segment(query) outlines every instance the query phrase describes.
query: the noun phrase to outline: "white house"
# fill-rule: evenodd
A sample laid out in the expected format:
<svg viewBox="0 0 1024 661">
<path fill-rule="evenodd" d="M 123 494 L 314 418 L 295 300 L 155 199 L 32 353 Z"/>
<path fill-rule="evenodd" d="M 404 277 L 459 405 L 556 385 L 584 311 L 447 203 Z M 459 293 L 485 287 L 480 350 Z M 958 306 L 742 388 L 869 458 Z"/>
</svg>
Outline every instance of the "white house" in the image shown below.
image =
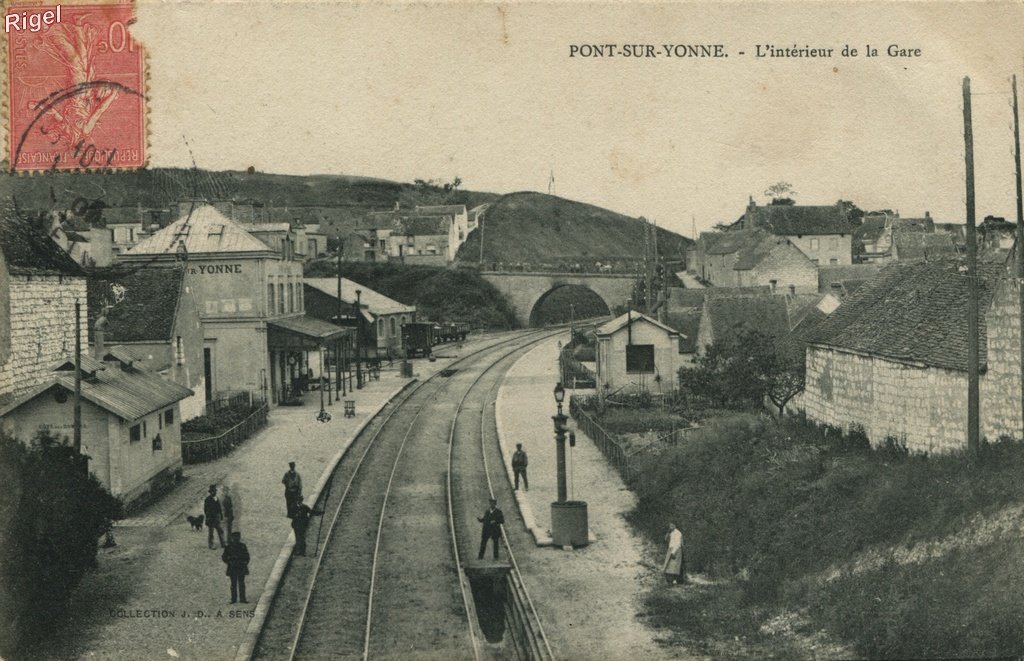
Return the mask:
<svg viewBox="0 0 1024 661">
<path fill-rule="evenodd" d="M 650 392 L 654 394 L 674 390 L 677 382 L 676 375 L 681 362 L 679 351 L 680 333 L 650 317 L 637 312 L 627 313 L 597 328 L 595 332 L 597 339 L 596 367 L 598 387 L 608 394 L 619 392 Z"/>
</svg>

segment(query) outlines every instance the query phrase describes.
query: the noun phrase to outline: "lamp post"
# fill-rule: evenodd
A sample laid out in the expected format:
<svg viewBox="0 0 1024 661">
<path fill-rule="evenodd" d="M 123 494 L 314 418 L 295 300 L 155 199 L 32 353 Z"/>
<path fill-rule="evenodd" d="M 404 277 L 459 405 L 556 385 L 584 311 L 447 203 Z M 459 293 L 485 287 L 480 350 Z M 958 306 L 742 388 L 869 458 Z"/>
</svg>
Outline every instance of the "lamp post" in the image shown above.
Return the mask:
<svg viewBox="0 0 1024 661">
<path fill-rule="evenodd" d="M 356 379 L 357 389 L 361 389 L 363 385 L 361 366 L 361 290 L 357 289 L 356 292 L 356 344 L 355 348 L 356 356 Z"/>
<path fill-rule="evenodd" d="M 565 444 L 568 418 L 563 413 L 562 406 L 566 392 L 560 381 L 554 388 L 554 397 L 557 407 L 557 414 L 553 416 L 556 450 L 557 501 L 551 503 L 551 534 L 554 545 L 567 549 L 574 547 L 586 546 L 589 542 L 587 503 L 582 501 L 571 501 L 567 500 L 566 475 L 566 453 Z"/>
</svg>

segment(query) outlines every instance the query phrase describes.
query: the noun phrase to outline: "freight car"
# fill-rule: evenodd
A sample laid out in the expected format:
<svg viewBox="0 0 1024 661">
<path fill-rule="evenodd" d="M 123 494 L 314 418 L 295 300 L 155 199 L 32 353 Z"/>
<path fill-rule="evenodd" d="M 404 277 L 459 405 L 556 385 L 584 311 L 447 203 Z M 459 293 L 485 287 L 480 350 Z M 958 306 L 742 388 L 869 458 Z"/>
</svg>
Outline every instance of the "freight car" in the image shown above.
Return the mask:
<svg viewBox="0 0 1024 661">
<path fill-rule="evenodd" d="M 433 346 L 438 343 L 436 325 L 432 322 L 410 322 L 402 325 L 402 347 L 407 358 L 420 357 L 426 357 L 431 355 Z"/>
</svg>

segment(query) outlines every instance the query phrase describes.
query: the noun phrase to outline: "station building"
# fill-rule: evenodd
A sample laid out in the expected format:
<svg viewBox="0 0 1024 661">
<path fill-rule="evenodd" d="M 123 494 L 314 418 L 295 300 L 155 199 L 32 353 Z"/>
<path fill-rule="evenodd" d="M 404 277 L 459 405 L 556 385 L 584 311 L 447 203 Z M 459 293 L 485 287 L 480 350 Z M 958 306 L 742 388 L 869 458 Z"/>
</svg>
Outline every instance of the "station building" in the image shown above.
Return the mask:
<svg viewBox="0 0 1024 661">
<path fill-rule="evenodd" d="M 341 339 L 345 333 L 344 328 L 304 315 L 303 264 L 291 249 L 275 250 L 248 232 L 244 226 L 229 219 L 210 206 L 200 206 L 139 243 L 118 258 L 118 263 L 128 266 L 151 268 L 184 268 L 184 284 L 195 297 L 203 330 L 203 373 L 206 401 L 241 392 L 247 392 L 272 403 L 278 403 L 308 372 L 309 354 Z"/>
<path fill-rule="evenodd" d="M 338 297 L 338 278 L 306 278 L 304 282 L 307 312 L 311 316 L 344 326 L 354 327 L 358 323 L 363 354 L 391 358 L 401 355 L 401 330 L 404 323 L 416 322 L 416 306 L 403 304 L 350 279 L 341 278 L 341 306 Z M 360 306 L 358 318 L 355 313 L 357 298 Z"/>
</svg>

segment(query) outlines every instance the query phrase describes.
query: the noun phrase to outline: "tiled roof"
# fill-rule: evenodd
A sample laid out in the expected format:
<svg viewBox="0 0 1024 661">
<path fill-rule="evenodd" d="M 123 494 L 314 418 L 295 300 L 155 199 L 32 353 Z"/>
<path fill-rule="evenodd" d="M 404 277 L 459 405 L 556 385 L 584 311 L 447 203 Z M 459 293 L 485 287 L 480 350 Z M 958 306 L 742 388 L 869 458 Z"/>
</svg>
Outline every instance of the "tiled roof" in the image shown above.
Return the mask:
<svg viewBox="0 0 1024 661">
<path fill-rule="evenodd" d="M 417 307 L 403 304 L 373 290 L 366 286 L 342 277 L 342 287 L 341 298 L 343 302 L 350 305 L 356 302 L 356 289 L 361 290 L 360 300 L 363 307 L 367 309 L 374 315 L 378 315 L 415 312 Z M 337 298 L 337 278 L 304 278 L 304 284 L 332 297 Z"/>
<path fill-rule="evenodd" d="M 921 232 L 930 234 L 934 233 L 935 228 L 935 224 L 933 219 L 929 217 L 925 218 L 901 218 L 897 217 L 892 220 L 892 227 L 894 231 L 917 232 Z"/>
<path fill-rule="evenodd" d="M 779 245 L 788 243 L 787 239 L 771 235 L 755 230 L 746 245 L 738 251 L 735 263 L 733 267 L 734 270 L 750 270 L 754 268 L 764 259 Z M 807 258 L 800 252 L 801 257 Z"/>
<path fill-rule="evenodd" d="M 607 322 L 596 329 L 595 334 L 599 336 L 612 334 L 626 327 L 628 323 L 635 324 L 645 322 L 649 323 L 661 329 L 670 334 L 677 335 L 678 331 L 650 317 L 639 312 L 634 311 L 622 315 L 617 318 Z"/>
<path fill-rule="evenodd" d="M 272 252 L 271 248 L 248 232 L 243 225 L 227 218 L 210 205 L 198 206 L 190 215 L 186 207 L 185 215 L 137 244 L 124 254 L 131 255 L 175 254 L 180 243 L 184 243 L 189 254 L 203 254 L 249 252 Z"/>
<path fill-rule="evenodd" d="M 150 267 L 129 271 L 119 268 L 90 270 L 88 278 L 88 302 L 89 336 L 93 338 L 95 320 L 100 316 L 103 304 L 112 304 L 106 315 L 108 321 L 104 339 L 106 343 L 133 342 L 167 342 L 172 338 L 178 302 L 181 295 L 184 273 L 183 269 L 178 267 Z M 112 288 L 115 284 L 124 288 L 124 298 L 118 303 L 113 303 Z"/>
<path fill-rule="evenodd" d="M 916 260 L 926 260 L 949 257 L 956 254 L 956 248 L 950 236 L 944 233 L 936 234 L 931 234 L 913 230 L 900 229 L 893 232 L 893 242 L 896 252 L 896 257 L 899 261 Z"/>
<path fill-rule="evenodd" d="M 766 229 L 777 235 L 808 235 L 851 234 L 853 230 L 845 212 L 837 205 L 825 206 L 769 205 L 754 207 L 753 226 Z M 751 218 L 746 218 L 745 227 L 751 227 Z"/>
<path fill-rule="evenodd" d="M 726 296 L 709 298 L 705 304 L 711 326 L 712 338 L 715 343 L 744 329 L 756 330 L 781 340 L 789 333 L 789 320 L 786 301 L 782 296 Z"/>
<path fill-rule="evenodd" d="M 698 308 L 702 307 L 705 297 L 706 289 L 699 289 L 679 287 L 669 287 L 669 306 L 672 310 L 676 310 L 680 308 Z"/>
<path fill-rule="evenodd" d="M 267 321 L 268 325 L 285 331 L 319 341 L 330 340 L 350 332 L 349 330 L 319 319 L 303 315 L 295 317 L 286 317 Z"/>
<path fill-rule="evenodd" d="M 28 275 L 37 274 L 58 274 L 79 276 L 83 274 L 81 268 L 43 229 L 42 221 L 36 222 L 11 208 L 0 210 L 0 249 L 11 273 Z"/>
<path fill-rule="evenodd" d="M 879 264 L 853 264 L 849 265 L 822 265 L 818 267 L 818 290 L 824 293 L 832 290 L 832 283 L 841 283 L 853 280 L 858 280 L 862 281 L 874 277 L 883 267 Z"/>
<path fill-rule="evenodd" d="M 743 230 L 729 232 L 707 232 L 701 233 L 700 239 L 704 246 L 703 253 L 711 255 L 724 255 L 736 253 L 757 242 L 758 234 Z"/>
<path fill-rule="evenodd" d="M 448 235 L 448 227 L 451 216 L 409 216 L 399 219 L 399 228 L 396 228 L 395 233 L 406 236 L 423 236 Z"/>
<path fill-rule="evenodd" d="M 101 363 L 87 356 L 82 357 L 83 370 L 90 372 L 91 376 L 81 380 L 81 394 L 83 398 L 127 421 L 132 421 L 193 395 L 193 391 L 148 371 L 119 362 Z M 75 391 L 73 361 L 65 361 L 54 373 L 51 380 L 28 391 L 10 402 L 0 410 L 0 417 L 52 388 L 62 388 L 71 394 Z"/>
<path fill-rule="evenodd" d="M 289 232 L 292 226 L 286 222 L 277 222 L 275 223 L 257 223 L 245 225 L 245 229 L 250 232 Z"/>
<path fill-rule="evenodd" d="M 853 234 L 854 239 L 863 242 L 874 243 L 880 239 L 885 229 L 887 219 L 883 216 L 872 216 L 866 217 L 860 225 L 854 229 Z"/>
<path fill-rule="evenodd" d="M 921 363 L 929 366 L 967 371 L 967 325 L 968 279 L 959 273 L 956 259 L 911 264 L 893 263 L 863 285 L 807 338 L 810 342 L 897 360 Z M 985 314 L 998 278 L 1005 272 L 999 264 L 979 264 L 980 313 L 979 318 L 980 335 L 979 362 L 982 367 L 986 364 L 986 335 Z"/>
<path fill-rule="evenodd" d="M 679 347 L 681 353 L 695 353 L 697 348 L 697 339 L 702 312 L 699 310 L 693 310 L 681 312 L 671 312 L 666 315 L 666 324 L 680 332 Z"/>
</svg>

